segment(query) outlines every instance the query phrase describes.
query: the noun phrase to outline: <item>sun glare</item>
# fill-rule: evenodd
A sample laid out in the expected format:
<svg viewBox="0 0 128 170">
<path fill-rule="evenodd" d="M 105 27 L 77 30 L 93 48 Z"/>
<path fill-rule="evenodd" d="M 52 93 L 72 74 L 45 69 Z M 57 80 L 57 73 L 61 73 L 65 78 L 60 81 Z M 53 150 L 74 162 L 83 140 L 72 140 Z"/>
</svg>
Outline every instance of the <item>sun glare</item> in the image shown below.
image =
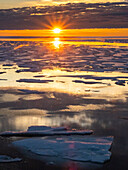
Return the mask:
<svg viewBox="0 0 128 170">
<path fill-rule="evenodd" d="M 62 29 L 56 28 L 52 31 L 55 33 L 60 33 L 62 31 L 60 30 Z"/>
<path fill-rule="evenodd" d="M 55 38 L 53 42 L 54 46 L 54 47 L 59 49 L 61 43 L 59 38 Z"/>
</svg>

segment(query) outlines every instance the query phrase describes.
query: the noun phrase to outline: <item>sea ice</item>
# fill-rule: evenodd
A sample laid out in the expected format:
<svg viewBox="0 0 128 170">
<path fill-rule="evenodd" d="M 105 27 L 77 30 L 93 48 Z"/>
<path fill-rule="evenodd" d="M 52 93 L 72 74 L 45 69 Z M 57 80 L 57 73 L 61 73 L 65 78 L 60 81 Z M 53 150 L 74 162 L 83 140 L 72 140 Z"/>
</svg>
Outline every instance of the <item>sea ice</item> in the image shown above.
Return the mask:
<svg viewBox="0 0 128 170">
<path fill-rule="evenodd" d="M 12 158 L 8 156 L 4 155 L 0 155 L 0 163 L 4 163 L 17 162 L 23 160 L 20 158 Z"/>
<path fill-rule="evenodd" d="M 119 81 L 115 82 L 115 84 L 125 86 L 125 80 L 117 80 Z"/>
<path fill-rule="evenodd" d="M 27 131 L 14 132 L 10 132 L 10 131 L 0 133 L 0 136 L 6 137 L 6 136 L 10 137 L 8 136 L 23 136 L 32 137 L 39 136 L 37 137 L 42 136 L 49 136 L 64 135 L 64 136 L 69 135 L 89 135 L 93 133 L 93 131 L 91 130 L 78 130 L 80 131 L 74 130 L 69 130 L 65 127 L 57 127 L 53 128 L 55 127 L 45 126 L 32 126 L 28 127 Z"/>
<path fill-rule="evenodd" d="M 89 81 L 85 81 L 87 82 L 80 80 L 73 80 L 73 82 L 78 83 L 91 84 L 107 84 L 105 83 L 99 82 L 95 82 L 91 81 L 93 82 Z"/>
<path fill-rule="evenodd" d="M 28 127 L 27 131 L 48 131 L 46 130 L 51 131 L 64 131 L 68 129 L 65 127 L 58 127 L 54 128 L 49 126 L 31 126 L 29 127 Z"/>
<path fill-rule="evenodd" d="M 0 133 L 0 136 L 6 137 L 13 136 L 18 136 L 16 137 L 20 136 L 29 137 L 49 136 L 54 136 L 58 135 L 58 136 L 62 135 L 66 136 L 71 135 L 89 135 L 93 133 L 93 131 L 91 130 L 73 131 L 64 131 L 66 130 L 62 131 L 63 130 L 57 131 L 58 130 L 54 131 L 50 131 L 52 130 L 47 131 L 43 130 L 42 131 L 40 130 L 38 131 L 32 131 L 16 132 L 4 132 Z"/>
<path fill-rule="evenodd" d="M 75 131 L 69 131 L 67 128 L 63 127 L 58 127 L 38 126 L 29 126 L 26 132 L 4 132 L 0 134 L 2 136 L 46 136 L 44 137 L 32 138 L 15 141 L 12 144 L 17 147 L 23 149 L 24 151 L 28 151 L 40 156 L 54 157 L 56 159 L 63 159 L 76 161 L 81 162 L 88 162 L 103 163 L 108 160 L 110 159 L 111 154 L 110 149 L 113 141 L 113 137 L 94 137 L 84 136 L 82 135 L 87 135 L 92 133 L 93 131 L 91 130 Z"/>
<path fill-rule="evenodd" d="M 53 80 L 47 80 L 33 79 L 19 79 L 21 80 L 17 80 L 17 82 L 21 82 L 32 83 L 46 83 L 53 82 Z"/>
<path fill-rule="evenodd" d="M 0 74 L 3 74 L 7 72 L 5 72 L 0 72 Z"/>
<path fill-rule="evenodd" d="M 23 93 L 21 94 L 44 94 L 46 92 L 43 92 L 35 90 L 29 90 L 23 89 L 19 89 L 17 90 Z"/>
<path fill-rule="evenodd" d="M 7 79 L 0 79 L 2 81 L 7 81 Z"/>
<path fill-rule="evenodd" d="M 111 147 L 113 139 L 113 137 L 88 137 L 78 136 L 80 137 L 74 136 L 70 136 L 66 137 L 64 136 L 59 137 L 61 138 L 55 137 L 49 138 L 32 138 L 28 139 L 20 140 L 13 142 L 13 145 L 24 150 L 30 151 L 35 154 L 37 155 L 44 156 L 55 157 L 59 159 L 59 158 L 76 161 L 81 162 L 88 162 L 103 163 L 108 160 L 110 159 L 111 153 L 109 150 Z"/>
</svg>

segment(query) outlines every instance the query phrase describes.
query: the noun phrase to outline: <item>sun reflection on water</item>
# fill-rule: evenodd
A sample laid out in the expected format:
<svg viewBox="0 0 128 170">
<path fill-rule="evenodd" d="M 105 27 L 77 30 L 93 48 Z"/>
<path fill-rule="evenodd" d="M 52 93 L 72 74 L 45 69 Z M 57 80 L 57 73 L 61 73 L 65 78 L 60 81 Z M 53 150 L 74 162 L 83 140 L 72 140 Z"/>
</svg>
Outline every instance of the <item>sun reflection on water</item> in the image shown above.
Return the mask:
<svg viewBox="0 0 128 170">
<path fill-rule="evenodd" d="M 54 38 L 54 39 L 53 43 L 55 48 L 58 49 L 60 48 L 60 44 L 62 44 L 62 41 L 61 43 L 60 38 Z"/>
</svg>

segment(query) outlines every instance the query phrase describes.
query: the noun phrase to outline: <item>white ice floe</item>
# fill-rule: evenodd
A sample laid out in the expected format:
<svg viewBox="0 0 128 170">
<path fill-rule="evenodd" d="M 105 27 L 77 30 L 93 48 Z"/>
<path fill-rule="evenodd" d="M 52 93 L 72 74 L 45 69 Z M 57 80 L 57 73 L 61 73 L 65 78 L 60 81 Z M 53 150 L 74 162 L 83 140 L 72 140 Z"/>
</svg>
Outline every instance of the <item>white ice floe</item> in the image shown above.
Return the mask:
<svg viewBox="0 0 128 170">
<path fill-rule="evenodd" d="M 4 163 L 17 162 L 23 160 L 20 158 L 13 158 L 6 155 L 0 155 L 0 163 Z"/>
<path fill-rule="evenodd" d="M 33 138 L 21 140 L 13 142 L 13 145 L 20 148 L 21 149 L 31 152 L 37 155 L 44 156 L 53 157 L 57 159 L 61 159 L 60 158 L 74 161 L 83 162 L 87 162 L 104 163 L 104 162 L 109 160 L 111 155 L 111 153 L 109 150 L 111 147 L 113 139 L 113 137 L 96 137 L 70 136 L 61 136 L 60 138 L 56 137 L 38 138 Z"/>
</svg>

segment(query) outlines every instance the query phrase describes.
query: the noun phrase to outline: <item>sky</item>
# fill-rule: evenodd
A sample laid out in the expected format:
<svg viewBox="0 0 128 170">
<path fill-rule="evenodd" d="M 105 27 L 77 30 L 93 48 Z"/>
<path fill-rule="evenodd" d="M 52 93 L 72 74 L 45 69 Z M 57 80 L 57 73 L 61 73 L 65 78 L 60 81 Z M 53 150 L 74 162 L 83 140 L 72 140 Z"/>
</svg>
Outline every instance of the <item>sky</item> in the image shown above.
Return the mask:
<svg viewBox="0 0 128 170">
<path fill-rule="evenodd" d="M 82 2 L 87 3 L 93 3 L 98 2 L 96 3 L 103 2 L 101 3 L 105 2 L 103 3 L 108 2 L 128 2 L 128 0 L 92 0 L 94 1 L 88 0 L 0 0 L 0 9 L 16 8 L 17 7 L 33 6 L 38 5 L 56 5 L 66 3 Z"/>
<path fill-rule="evenodd" d="M 38 29 L 52 29 L 55 27 L 59 27 L 62 29 L 75 29 L 96 28 L 128 28 L 128 3 L 105 3 L 103 4 L 99 3 L 95 4 L 91 3 L 80 3 L 74 4 L 76 3 L 70 3 L 62 5 L 57 6 L 57 5 L 49 7 L 45 6 L 44 7 L 40 6 L 35 6 L 38 5 L 36 0 L 36 4 L 32 3 L 33 7 L 33 8 L 29 7 L 30 5 L 29 3 L 28 7 L 13 9 L 0 10 L 0 30 L 22 30 L 27 29 L 31 30 Z M 19 4 L 23 2 L 24 1 L 28 3 L 30 0 L 15 0 L 16 5 L 19 1 Z M 9 0 L 10 1 L 8 2 L 13 2 L 13 0 Z M 55 0 L 58 1 L 60 4 L 60 0 Z M 22 5 L 27 6 L 25 3 Z M 4 0 L 7 2 L 8 0 Z M 47 0 L 47 2 L 49 1 L 51 0 Z M 42 5 L 44 5 L 43 2 Z M 53 3 L 48 3 L 51 4 Z"/>
</svg>

